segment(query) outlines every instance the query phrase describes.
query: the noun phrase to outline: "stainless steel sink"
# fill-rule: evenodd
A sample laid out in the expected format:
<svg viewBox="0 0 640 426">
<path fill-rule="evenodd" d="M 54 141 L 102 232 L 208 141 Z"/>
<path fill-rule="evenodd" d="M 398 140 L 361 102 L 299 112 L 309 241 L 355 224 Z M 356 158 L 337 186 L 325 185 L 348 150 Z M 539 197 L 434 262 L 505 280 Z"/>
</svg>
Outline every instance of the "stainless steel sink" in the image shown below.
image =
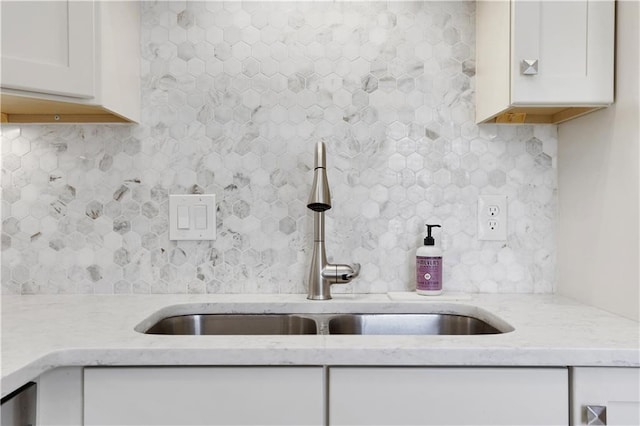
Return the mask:
<svg viewBox="0 0 640 426">
<path fill-rule="evenodd" d="M 457 314 L 443 313 L 382 314 L 378 313 L 318 314 L 299 314 L 279 313 L 257 314 L 193 314 L 165 317 L 149 326 L 136 328 L 139 331 L 148 334 L 181 335 L 312 335 L 316 334 L 343 335 L 476 335 L 505 333 L 513 330 L 509 325 L 497 319 L 494 325 L 475 317 Z"/>
<path fill-rule="evenodd" d="M 349 314 L 336 316 L 329 321 L 329 334 L 385 335 L 464 335 L 499 334 L 503 332 L 491 325 L 477 318 L 452 314 Z"/>
<path fill-rule="evenodd" d="M 316 322 L 312 319 L 288 314 L 208 314 L 202 315 L 194 314 L 192 315 L 173 316 L 162 319 L 145 331 L 146 334 L 191 335 L 298 335 L 317 334 Z"/>
</svg>

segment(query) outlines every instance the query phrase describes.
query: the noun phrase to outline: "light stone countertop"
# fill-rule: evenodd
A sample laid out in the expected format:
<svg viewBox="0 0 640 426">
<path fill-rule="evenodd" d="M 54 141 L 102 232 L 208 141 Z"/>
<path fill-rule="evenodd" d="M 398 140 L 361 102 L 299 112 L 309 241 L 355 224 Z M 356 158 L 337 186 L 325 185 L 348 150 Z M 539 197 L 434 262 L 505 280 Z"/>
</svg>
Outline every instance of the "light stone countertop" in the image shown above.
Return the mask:
<svg viewBox="0 0 640 426">
<path fill-rule="evenodd" d="M 2 300 L 2 397 L 46 371 L 59 366 L 132 365 L 400 365 L 425 366 L 640 366 L 640 323 L 556 295 L 518 295 L 484 294 L 425 297 L 410 293 L 355 295 L 337 294 L 331 301 L 308 301 L 303 294 L 223 295 L 98 295 L 4 296 Z M 372 312 L 389 313 L 454 312 L 478 317 L 503 326 L 507 323 L 515 330 L 504 334 L 467 336 L 371 336 L 325 335 L 273 336 L 184 336 L 146 335 L 133 330 L 136 326 L 144 328 L 162 316 L 189 313 L 220 313 L 225 312 L 268 313 L 315 313 Z"/>
</svg>

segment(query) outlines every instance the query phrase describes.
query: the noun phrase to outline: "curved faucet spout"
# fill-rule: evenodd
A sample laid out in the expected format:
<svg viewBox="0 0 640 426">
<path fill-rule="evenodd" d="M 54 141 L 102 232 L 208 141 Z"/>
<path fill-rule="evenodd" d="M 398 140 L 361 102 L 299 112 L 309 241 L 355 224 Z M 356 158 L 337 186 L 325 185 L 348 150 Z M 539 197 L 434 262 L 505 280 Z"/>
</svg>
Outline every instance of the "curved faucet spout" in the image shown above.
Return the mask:
<svg viewBox="0 0 640 426">
<path fill-rule="evenodd" d="M 307 208 L 313 210 L 314 226 L 314 234 L 313 251 L 308 282 L 308 300 L 326 300 L 331 299 L 330 286 L 334 284 L 343 284 L 348 283 L 360 274 L 360 265 L 356 263 L 352 266 L 344 264 L 329 264 L 326 259 L 325 244 L 324 212 L 331 207 L 330 193 L 326 173 L 325 147 L 323 142 L 318 142 L 316 149 L 314 180 Z"/>
</svg>

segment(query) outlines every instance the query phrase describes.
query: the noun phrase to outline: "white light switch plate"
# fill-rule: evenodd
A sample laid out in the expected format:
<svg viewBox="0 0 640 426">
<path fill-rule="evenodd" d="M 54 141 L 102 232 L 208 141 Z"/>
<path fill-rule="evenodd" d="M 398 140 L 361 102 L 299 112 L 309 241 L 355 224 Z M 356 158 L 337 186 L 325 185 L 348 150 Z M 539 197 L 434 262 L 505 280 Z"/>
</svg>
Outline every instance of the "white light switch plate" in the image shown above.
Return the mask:
<svg viewBox="0 0 640 426">
<path fill-rule="evenodd" d="M 501 241 L 507 241 L 507 197 L 502 195 L 480 195 L 478 199 L 478 240 Z"/>
<path fill-rule="evenodd" d="M 169 195 L 169 240 L 216 240 L 216 206 L 214 194 L 196 194 L 194 195 Z"/>
</svg>

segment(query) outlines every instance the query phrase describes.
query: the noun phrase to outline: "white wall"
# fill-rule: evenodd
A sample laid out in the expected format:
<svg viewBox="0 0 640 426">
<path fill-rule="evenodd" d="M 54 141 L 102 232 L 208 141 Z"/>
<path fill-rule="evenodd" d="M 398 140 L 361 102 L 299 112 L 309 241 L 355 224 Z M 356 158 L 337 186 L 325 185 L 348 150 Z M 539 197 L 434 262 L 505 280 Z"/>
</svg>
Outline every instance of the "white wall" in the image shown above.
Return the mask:
<svg viewBox="0 0 640 426">
<path fill-rule="evenodd" d="M 557 292 L 601 308 L 636 320 L 640 319 L 639 246 L 639 197 L 640 191 L 639 168 L 639 107 L 639 38 L 640 12 L 639 3 L 632 1 L 618 1 L 617 6 L 616 69 L 616 103 L 611 107 L 560 125 L 558 133 L 558 180 L 559 200 L 558 241 L 558 279 Z"/>
</svg>

